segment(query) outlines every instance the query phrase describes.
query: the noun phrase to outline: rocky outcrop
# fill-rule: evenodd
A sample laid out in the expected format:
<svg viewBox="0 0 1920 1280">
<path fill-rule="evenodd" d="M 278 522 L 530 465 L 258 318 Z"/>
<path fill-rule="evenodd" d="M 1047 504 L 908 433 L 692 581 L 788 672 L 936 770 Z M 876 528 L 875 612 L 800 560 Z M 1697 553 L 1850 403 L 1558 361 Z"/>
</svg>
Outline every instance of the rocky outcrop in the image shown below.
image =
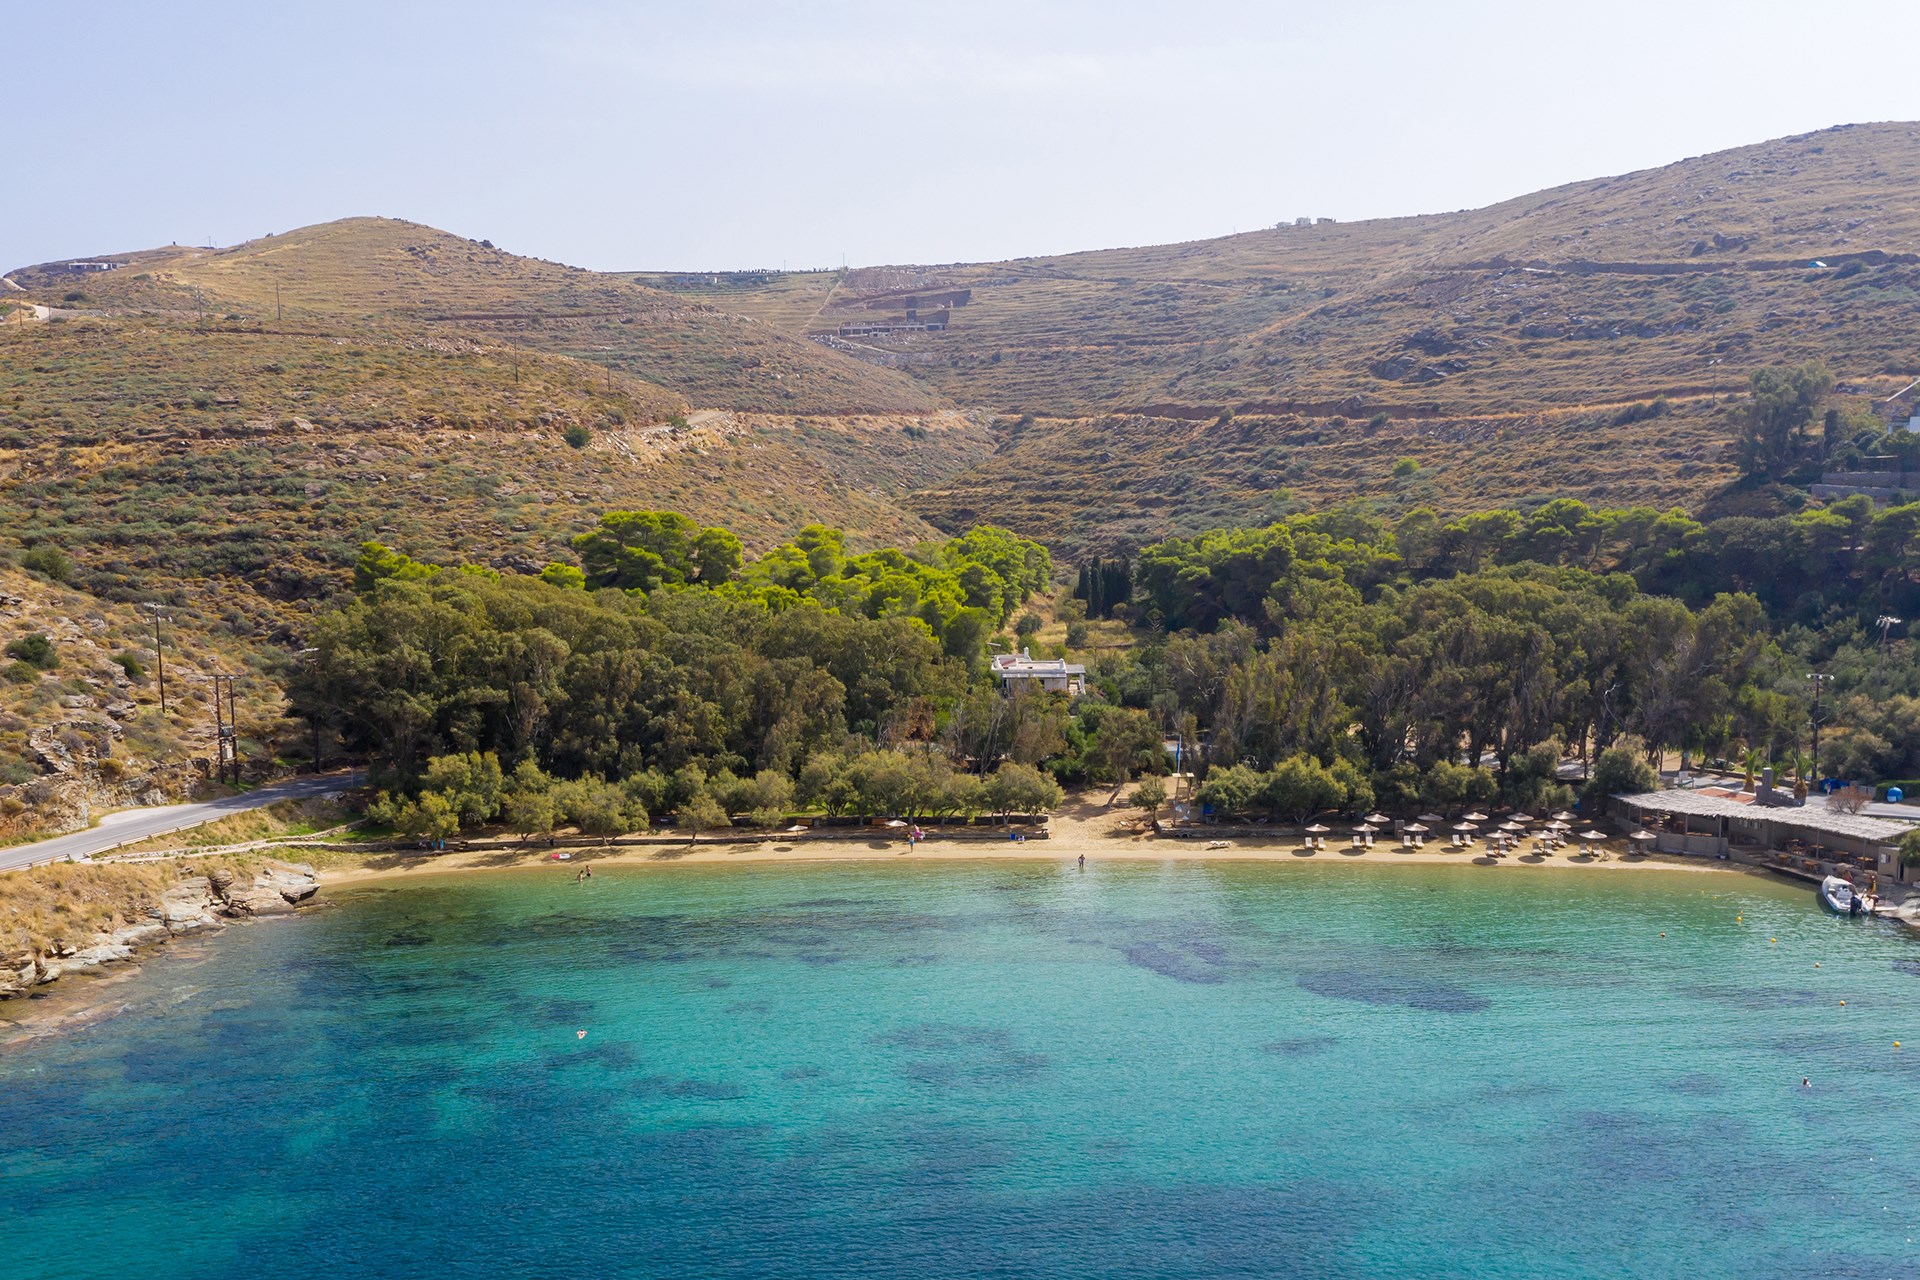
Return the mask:
<svg viewBox="0 0 1920 1280">
<path fill-rule="evenodd" d="M 222 870 L 209 875 L 208 884 L 220 903 L 223 914 L 239 917 L 290 912 L 315 896 L 319 887 L 312 867 L 302 864 L 283 864 L 264 868 L 254 873 L 249 882 L 240 883 L 233 873 Z"/>
<path fill-rule="evenodd" d="M 192 877 L 165 891 L 143 920 L 95 936 L 81 945 L 55 944 L 42 951 L 0 955 L 0 998 L 19 996 L 63 976 L 108 964 L 132 960 L 139 950 L 181 934 L 224 927 L 230 920 L 261 915 L 291 913 L 314 898 L 319 888 L 314 868 L 303 864 L 270 864 L 241 877 L 223 868 Z"/>
</svg>

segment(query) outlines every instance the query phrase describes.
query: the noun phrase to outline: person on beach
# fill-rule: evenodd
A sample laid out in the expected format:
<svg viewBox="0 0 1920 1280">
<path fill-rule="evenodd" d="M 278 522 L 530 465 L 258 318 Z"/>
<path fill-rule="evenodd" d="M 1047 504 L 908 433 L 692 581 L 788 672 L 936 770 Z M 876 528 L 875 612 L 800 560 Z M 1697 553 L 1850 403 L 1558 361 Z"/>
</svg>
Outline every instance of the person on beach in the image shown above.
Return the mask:
<svg viewBox="0 0 1920 1280">
<path fill-rule="evenodd" d="M 1083 872 L 1086 864 L 1086 855 L 1083 853 L 1078 856 L 1078 865 L 1080 870 Z"/>
</svg>

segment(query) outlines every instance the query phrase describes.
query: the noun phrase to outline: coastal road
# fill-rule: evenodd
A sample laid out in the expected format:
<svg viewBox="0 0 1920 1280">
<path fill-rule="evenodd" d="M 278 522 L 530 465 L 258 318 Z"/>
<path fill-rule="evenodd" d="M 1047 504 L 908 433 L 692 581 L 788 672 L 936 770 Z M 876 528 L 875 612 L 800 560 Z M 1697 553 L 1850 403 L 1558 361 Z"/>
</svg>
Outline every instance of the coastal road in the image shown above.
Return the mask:
<svg viewBox="0 0 1920 1280">
<path fill-rule="evenodd" d="M 280 801 L 308 798 L 355 787 L 364 782 L 365 773 L 351 771 L 299 778 L 213 801 L 129 809 L 109 814 L 88 830 L 33 843 L 0 849 L 0 872 L 54 859 L 87 856 L 126 842 L 174 832 Z"/>
</svg>

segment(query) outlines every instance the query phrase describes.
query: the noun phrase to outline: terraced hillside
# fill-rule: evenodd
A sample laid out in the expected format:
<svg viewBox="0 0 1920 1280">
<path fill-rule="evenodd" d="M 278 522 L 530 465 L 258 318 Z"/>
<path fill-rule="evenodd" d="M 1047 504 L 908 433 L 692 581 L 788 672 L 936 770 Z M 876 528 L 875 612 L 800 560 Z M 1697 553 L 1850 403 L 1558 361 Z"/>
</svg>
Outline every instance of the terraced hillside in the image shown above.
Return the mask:
<svg viewBox="0 0 1920 1280">
<path fill-rule="evenodd" d="M 867 268 L 834 280 L 829 293 L 803 287 L 809 278 L 771 275 L 758 287 L 728 276 L 700 295 L 814 334 L 866 359 L 910 372 L 960 403 L 1069 417 L 1114 410 L 1208 419 L 1221 411 L 1444 418 L 1596 405 L 1739 389 L 1751 367 L 1822 356 L 1843 376 L 1910 375 L 1920 360 L 1920 124 L 1877 124 L 1829 130 L 1540 192 L 1479 210 L 1348 224 L 1291 225 L 1214 240 L 985 264 Z M 943 311 L 947 328 L 836 336 L 879 320 L 905 325 L 910 304 L 920 321 Z M 799 299 L 822 299 L 803 327 L 795 317 Z"/>
<path fill-rule="evenodd" d="M 339 327 L 369 324 L 457 338 L 481 337 L 581 359 L 660 384 L 704 407 L 795 413 L 919 413 L 945 405 L 940 394 L 908 378 L 793 337 L 746 317 L 610 276 L 516 255 L 412 222 L 356 217 L 219 249 L 173 248 L 107 255 L 117 270 L 80 274 L 57 263 L 17 269 L 9 277 L 37 301 L 84 313 L 143 313 L 281 327 L 290 321 Z"/>
<path fill-rule="evenodd" d="M 985 416 L 954 413 L 817 417 L 692 410 L 673 392 L 581 362 L 492 342 L 392 326 L 340 332 L 152 316 L 72 318 L 0 327 L 0 525 L 17 545 L 57 544 L 76 562 L 75 581 L 109 598 L 216 599 L 240 633 L 270 636 L 343 585 L 359 541 L 377 537 L 424 557 L 536 571 L 607 508 L 676 506 L 770 543 L 817 518 L 841 522 L 861 544 L 913 542 L 936 532 L 903 506 L 904 496 L 984 460 L 993 445 Z"/>
</svg>

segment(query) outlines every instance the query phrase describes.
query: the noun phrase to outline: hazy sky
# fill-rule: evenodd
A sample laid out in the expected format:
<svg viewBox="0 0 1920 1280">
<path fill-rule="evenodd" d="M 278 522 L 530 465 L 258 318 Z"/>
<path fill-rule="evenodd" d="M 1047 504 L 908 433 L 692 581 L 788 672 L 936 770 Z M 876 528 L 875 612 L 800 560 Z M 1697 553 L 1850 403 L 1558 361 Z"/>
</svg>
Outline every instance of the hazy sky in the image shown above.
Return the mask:
<svg viewBox="0 0 1920 1280">
<path fill-rule="evenodd" d="M 1474 207 L 1534 189 L 1845 122 L 1920 118 L 1920 5 L 1911 0 L 1472 2 L 1332 0 L 1310 3 L 819 0 L 809 3 L 205 0 L 0 0 L 0 47 L 10 51 L 0 137 L 8 193 L 0 201 L 0 267 L 172 242 L 230 242 L 351 214 L 405 216 L 528 254 L 599 268 L 698 268 L 972 260 L 1207 237 L 1310 214 L 1350 219 Z"/>
</svg>

